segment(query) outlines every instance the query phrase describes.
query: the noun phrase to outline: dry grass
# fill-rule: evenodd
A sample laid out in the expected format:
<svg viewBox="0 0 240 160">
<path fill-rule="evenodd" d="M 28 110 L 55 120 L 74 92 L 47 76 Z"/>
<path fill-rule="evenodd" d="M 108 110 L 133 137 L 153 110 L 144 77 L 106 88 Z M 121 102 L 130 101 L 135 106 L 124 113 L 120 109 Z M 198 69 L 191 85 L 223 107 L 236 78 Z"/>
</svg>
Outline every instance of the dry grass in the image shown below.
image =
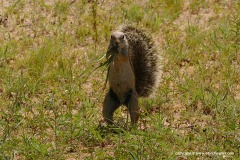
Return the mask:
<svg viewBox="0 0 240 160">
<path fill-rule="evenodd" d="M 240 35 L 240 5 L 238 1 L 182 1 L 184 0 L 174 1 L 153 0 L 148 2 L 144 1 L 97 1 L 67 1 L 19 0 L 11 1 L 1 0 L 0 5 L 0 103 L 0 159 L 164 159 L 239 159 L 240 129 Z M 97 59 L 106 52 L 111 31 L 125 23 L 130 23 L 146 29 L 151 33 L 159 46 L 164 60 L 163 79 L 154 99 L 141 99 L 141 117 L 138 129 L 129 129 L 127 110 L 122 107 L 116 114 L 116 120 L 120 125 L 115 128 L 109 128 L 103 125 L 101 111 L 102 103 L 106 90 L 102 90 L 106 76 L 100 69 L 95 72 L 85 81 L 86 77 L 91 70 L 98 65 Z M 184 152 L 224 152 L 231 153 L 231 155 L 184 155 Z M 176 154 L 183 151 L 182 155 Z"/>
</svg>

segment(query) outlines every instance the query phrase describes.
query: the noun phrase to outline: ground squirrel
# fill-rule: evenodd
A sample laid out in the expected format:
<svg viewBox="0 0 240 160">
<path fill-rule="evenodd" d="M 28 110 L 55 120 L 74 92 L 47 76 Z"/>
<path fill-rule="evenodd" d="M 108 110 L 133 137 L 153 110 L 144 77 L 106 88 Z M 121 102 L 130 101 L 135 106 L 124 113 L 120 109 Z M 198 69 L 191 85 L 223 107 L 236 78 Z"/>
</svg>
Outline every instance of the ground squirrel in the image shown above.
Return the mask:
<svg viewBox="0 0 240 160">
<path fill-rule="evenodd" d="M 161 73 L 161 65 L 160 56 L 157 48 L 153 41 L 154 40 L 141 29 L 137 29 L 131 26 L 124 26 L 116 32 L 112 33 L 110 43 L 107 52 L 107 58 L 112 55 L 114 55 L 114 59 L 110 63 L 109 67 L 108 79 L 110 88 L 107 94 L 103 103 L 103 114 L 105 121 L 109 124 L 113 124 L 113 115 L 114 111 L 122 105 L 126 105 L 129 111 L 131 119 L 131 123 L 134 124 L 138 122 L 139 114 L 138 97 L 145 97 L 150 95 L 158 86 Z"/>
</svg>

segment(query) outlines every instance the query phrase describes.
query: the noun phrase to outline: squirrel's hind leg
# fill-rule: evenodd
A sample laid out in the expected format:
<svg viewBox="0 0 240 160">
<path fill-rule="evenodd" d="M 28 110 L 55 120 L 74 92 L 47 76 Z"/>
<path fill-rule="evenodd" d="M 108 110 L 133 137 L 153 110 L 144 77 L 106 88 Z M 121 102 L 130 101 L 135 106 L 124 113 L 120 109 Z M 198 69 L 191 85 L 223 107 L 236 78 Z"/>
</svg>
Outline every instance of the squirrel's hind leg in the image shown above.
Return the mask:
<svg viewBox="0 0 240 160">
<path fill-rule="evenodd" d="M 133 125 L 136 124 L 139 118 L 139 109 L 140 111 L 138 104 L 138 96 L 136 91 L 131 90 L 129 93 L 126 104 L 125 104 L 127 107 L 129 111 L 131 119 L 131 122 Z"/>
<path fill-rule="evenodd" d="M 103 103 L 103 109 L 102 111 L 104 119 L 108 124 L 113 124 L 113 115 L 114 111 L 120 107 L 120 103 L 118 99 L 118 98 L 114 92 L 110 89 L 108 93 L 107 93 Z"/>
</svg>

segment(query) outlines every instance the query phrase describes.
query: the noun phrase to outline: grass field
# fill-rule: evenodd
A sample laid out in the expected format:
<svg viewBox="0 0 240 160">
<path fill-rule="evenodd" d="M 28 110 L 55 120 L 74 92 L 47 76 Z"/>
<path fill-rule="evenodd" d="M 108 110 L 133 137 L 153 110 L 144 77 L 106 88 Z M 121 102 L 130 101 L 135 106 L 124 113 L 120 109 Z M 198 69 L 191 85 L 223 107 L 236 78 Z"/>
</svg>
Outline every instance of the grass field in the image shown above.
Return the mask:
<svg viewBox="0 0 240 160">
<path fill-rule="evenodd" d="M 240 0 L 234 0 L 127 0 L 102 0 L 96 1 L 84 0 L 0 0 L 0 159 L 7 160 L 14 159 L 65 159 L 69 160 L 80 159 L 181 159 L 240 159 Z M 101 68 L 90 75 L 91 71 L 100 63 L 96 61 L 104 54 L 108 46 L 111 32 L 121 24 L 131 24 L 147 30 L 153 36 L 161 51 L 164 66 L 162 80 L 154 98 L 140 99 L 141 115 L 137 128 L 131 128 L 126 108 L 122 107 L 115 114 L 115 119 L 118 126 L 111 128 L 104 125 L 101 113 L 103 98 L 108 89 L 103 89 L 107 73 Z"/>
</svg>

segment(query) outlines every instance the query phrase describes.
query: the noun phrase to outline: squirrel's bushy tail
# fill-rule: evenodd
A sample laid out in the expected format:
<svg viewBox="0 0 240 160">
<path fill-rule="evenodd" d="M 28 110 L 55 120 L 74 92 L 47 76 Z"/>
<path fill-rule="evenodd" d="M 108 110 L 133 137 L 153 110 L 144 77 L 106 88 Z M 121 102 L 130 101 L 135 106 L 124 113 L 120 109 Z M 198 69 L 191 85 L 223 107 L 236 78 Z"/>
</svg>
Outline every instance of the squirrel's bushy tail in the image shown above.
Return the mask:
<svg viewBox="0 0 240 160">
<path fill-rule="evenodd" d="M 127 25 L 128 26 L 122 26 L 121 28 L 121 32 L 125 33 L 125 35 L 128 41 L 129 45 L 129 50 L 131 63 L 133 67 L 136 81 L 136 90 L 139 96 L 145 97 L 148 96 L 153 93 L 156 88 L 158 88 L 159 83 L 161 74 L 162 72 L 161 57 L 156 45 L 155 45 L 153 40 L 151 36 L 149 35 L 144 31 Z"/>
</svg>

